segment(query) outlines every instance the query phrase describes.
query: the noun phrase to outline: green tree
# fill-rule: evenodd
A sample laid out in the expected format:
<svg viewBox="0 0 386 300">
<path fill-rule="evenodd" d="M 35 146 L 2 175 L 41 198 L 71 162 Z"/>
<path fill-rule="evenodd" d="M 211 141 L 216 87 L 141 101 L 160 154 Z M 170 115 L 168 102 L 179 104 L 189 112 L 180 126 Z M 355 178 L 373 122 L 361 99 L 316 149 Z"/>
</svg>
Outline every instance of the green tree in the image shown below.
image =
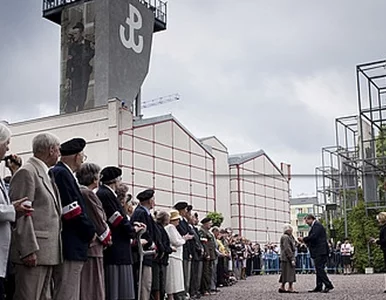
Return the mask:
<svg viewBox="0 0 386 300">
<path fill-rule="evenodd" d="M 221 225 L 224 220 L 224 218 L 221 213 L 217 212 L 211 212 L 206 216 L 212 220 L 213 226 L 221 227 Z"/>
<path fill-rule="evenodd" d="M 377 245 L 369 245 L 368 242 L 371 237 L 377 237 L 379 234 L 379 227 L 375 217 L 379 211 L 371 208 L 364 203 L 363 199 L 361 199 L 356 207 L 355 207 L 347 214 L 348 228 L 348 237 L 354 248 L 354 266 L 358 271 L 363 273 L 366 267 L 373 267 L 376 272 L 381 271 L 383 267 L 383 253 Z M 333 219 L 334 227 L 336 231 L 336 241 L 343 241 L 345 237 L 344 234 L 344 218 Z M 369 259 L 369 253 L 370 255 L 370 262 Z M 365 213 L 367 208 L 367 214 Z"/>
</svg>

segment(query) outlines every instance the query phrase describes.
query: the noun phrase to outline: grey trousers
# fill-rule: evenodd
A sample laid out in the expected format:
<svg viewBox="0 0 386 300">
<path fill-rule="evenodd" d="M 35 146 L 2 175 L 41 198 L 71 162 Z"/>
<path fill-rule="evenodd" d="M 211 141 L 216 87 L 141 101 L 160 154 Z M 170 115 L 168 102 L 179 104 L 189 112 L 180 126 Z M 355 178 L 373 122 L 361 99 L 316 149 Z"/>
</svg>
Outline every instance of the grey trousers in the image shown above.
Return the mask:
<svg viewBox="0 0 386 300">
<path fill-rule="evenodd" d="M 190 287 L 191 269 L 191 261 L 189 260 L 183 260 L 183 266 L 184 280 L 184 284 L 185 292 L 186 294 L 190 292 Z"/>
<path fill-rule="evenodd" d="M 212 262 L 212 266 L 211 283 L 211 289 L 212 291 L 217 289 L 217 271 L 218 259 L 217 259 Z"/>
<path fill-rule="evenodd" d="M 151 295 L 152 279 L 152 268 L 149 266 L 143 266 L 142 271 L 142 278 L 140 287 L 141 289 L 141 299 L 139 300 L 149 300 Z"/>
<path fill-rule="evenodd" d="M 53 271 L 54 266 L 43 266 L 29 267 L 22 265 L 15 265 L 15 283 L 16 285 L 15 294 L 13 298 L 15 300 L 47 300 L 52 299 L 51 290 L 51 282 Z"/>
<path fill-rule="evenodd" d="M 53 276 L 54 282 L 54 300 L 80 300 L 80 293 L 81 273 L 84 263 L 83 261 L 64 261 L 64 263 L 54 268 Z"/>
<path fill-rule="evenodd" d="M 202 276 L 203 268 L 203 262 L 201 261 L 192 261 L 191 267 L 191 271 L 190 290 L 190 296 L 195 296 L 200 292 Z"/>
</svg>

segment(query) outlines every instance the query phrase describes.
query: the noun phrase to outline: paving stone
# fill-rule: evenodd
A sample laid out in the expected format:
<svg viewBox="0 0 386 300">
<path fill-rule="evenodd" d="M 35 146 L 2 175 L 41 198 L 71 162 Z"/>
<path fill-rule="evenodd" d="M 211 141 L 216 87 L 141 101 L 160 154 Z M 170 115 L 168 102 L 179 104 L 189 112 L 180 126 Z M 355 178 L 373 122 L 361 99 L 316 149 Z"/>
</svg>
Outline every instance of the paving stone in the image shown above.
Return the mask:
<svg viewBox="0 0 386 300">
<path fill-rule="evenodd" d="M 230 287 L 225 287 L 220 289 L 221 291 L 215 295 L 200 298 L 202 299 L 215 300 L 228 300 L 257 299 L 262 300 L 291 299 L 320 299 L 365 300 L 371 300 L 386 299 L 386 293 L 382 293 L 386 288 L 386 276 L 383 274 L 356 274 L 344 276 L 345 275 L 328 275 L 335 288 L 327 294 L 320 293 L 312 294 L 307 292 L 315 287 L 315 275 L 311 274 L 309 275 L 297 275 L 297 281 L 294 286 L 300 294 L 279 294 L 278 291 L 280 284 L 278 283 L 279 275 L 264 275 L 252 276 L 245 280 L 239 281 L 234 285 Z"/>
</svg>

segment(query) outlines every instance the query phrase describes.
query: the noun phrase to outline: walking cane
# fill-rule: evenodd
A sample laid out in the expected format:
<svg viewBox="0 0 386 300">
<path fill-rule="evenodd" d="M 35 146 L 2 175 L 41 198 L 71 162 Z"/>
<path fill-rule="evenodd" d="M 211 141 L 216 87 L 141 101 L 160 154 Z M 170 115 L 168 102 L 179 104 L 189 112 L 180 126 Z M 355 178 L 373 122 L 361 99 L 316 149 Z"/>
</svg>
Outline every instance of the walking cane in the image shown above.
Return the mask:
<svg viewBox="0 0 386 300">
<path fill-rule="evenodd" d="M 141 288 L 142 278 L 143 260 L 146 255 L 147 256 L 155 254 L 157 252 L 154 250 L 150 250 L 144 251 L 143 248 L 141 241 L 141 239 L 142 235 L 146 232 L 146 228 L 142 228 L 138 233 L 137 238 L 139 257 L 140 264 L 139 271 L 138 290 L 138 300 L 141 300 Z"/>
</svg>

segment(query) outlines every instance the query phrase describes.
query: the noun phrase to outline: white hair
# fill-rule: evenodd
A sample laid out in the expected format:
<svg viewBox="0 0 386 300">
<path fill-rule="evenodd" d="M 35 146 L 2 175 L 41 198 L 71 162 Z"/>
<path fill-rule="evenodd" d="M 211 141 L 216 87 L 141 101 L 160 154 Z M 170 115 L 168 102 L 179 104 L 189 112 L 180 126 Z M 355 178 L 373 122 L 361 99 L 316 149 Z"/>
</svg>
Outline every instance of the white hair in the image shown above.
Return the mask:
<svg viewBox="0 0 386 300">
<path fill-rule="evenodd" d="M 5 143 L 9 140 L 11 136 L 11 132 L 10 130 L 5 124 L 1 123 L 0 123 L 0 144 L 4 144 Z"/>
<path fill-rule="evenodd" d="M 284 224 L 283 229 L 283 233 L 284 233 L 290 230 L 293 230 L 293 227 L 289 224 Z"/>
<path fill-rule="evenodd" d="M 50 133 L 41 133 L 34 137 L 32 143 L 33 153 L 34 155 L 39 154 L 43 154 L 47 152 L 50 148 L 51 147 L 60 145 L 60 141 L 58 137 Z"/>
</svg>

